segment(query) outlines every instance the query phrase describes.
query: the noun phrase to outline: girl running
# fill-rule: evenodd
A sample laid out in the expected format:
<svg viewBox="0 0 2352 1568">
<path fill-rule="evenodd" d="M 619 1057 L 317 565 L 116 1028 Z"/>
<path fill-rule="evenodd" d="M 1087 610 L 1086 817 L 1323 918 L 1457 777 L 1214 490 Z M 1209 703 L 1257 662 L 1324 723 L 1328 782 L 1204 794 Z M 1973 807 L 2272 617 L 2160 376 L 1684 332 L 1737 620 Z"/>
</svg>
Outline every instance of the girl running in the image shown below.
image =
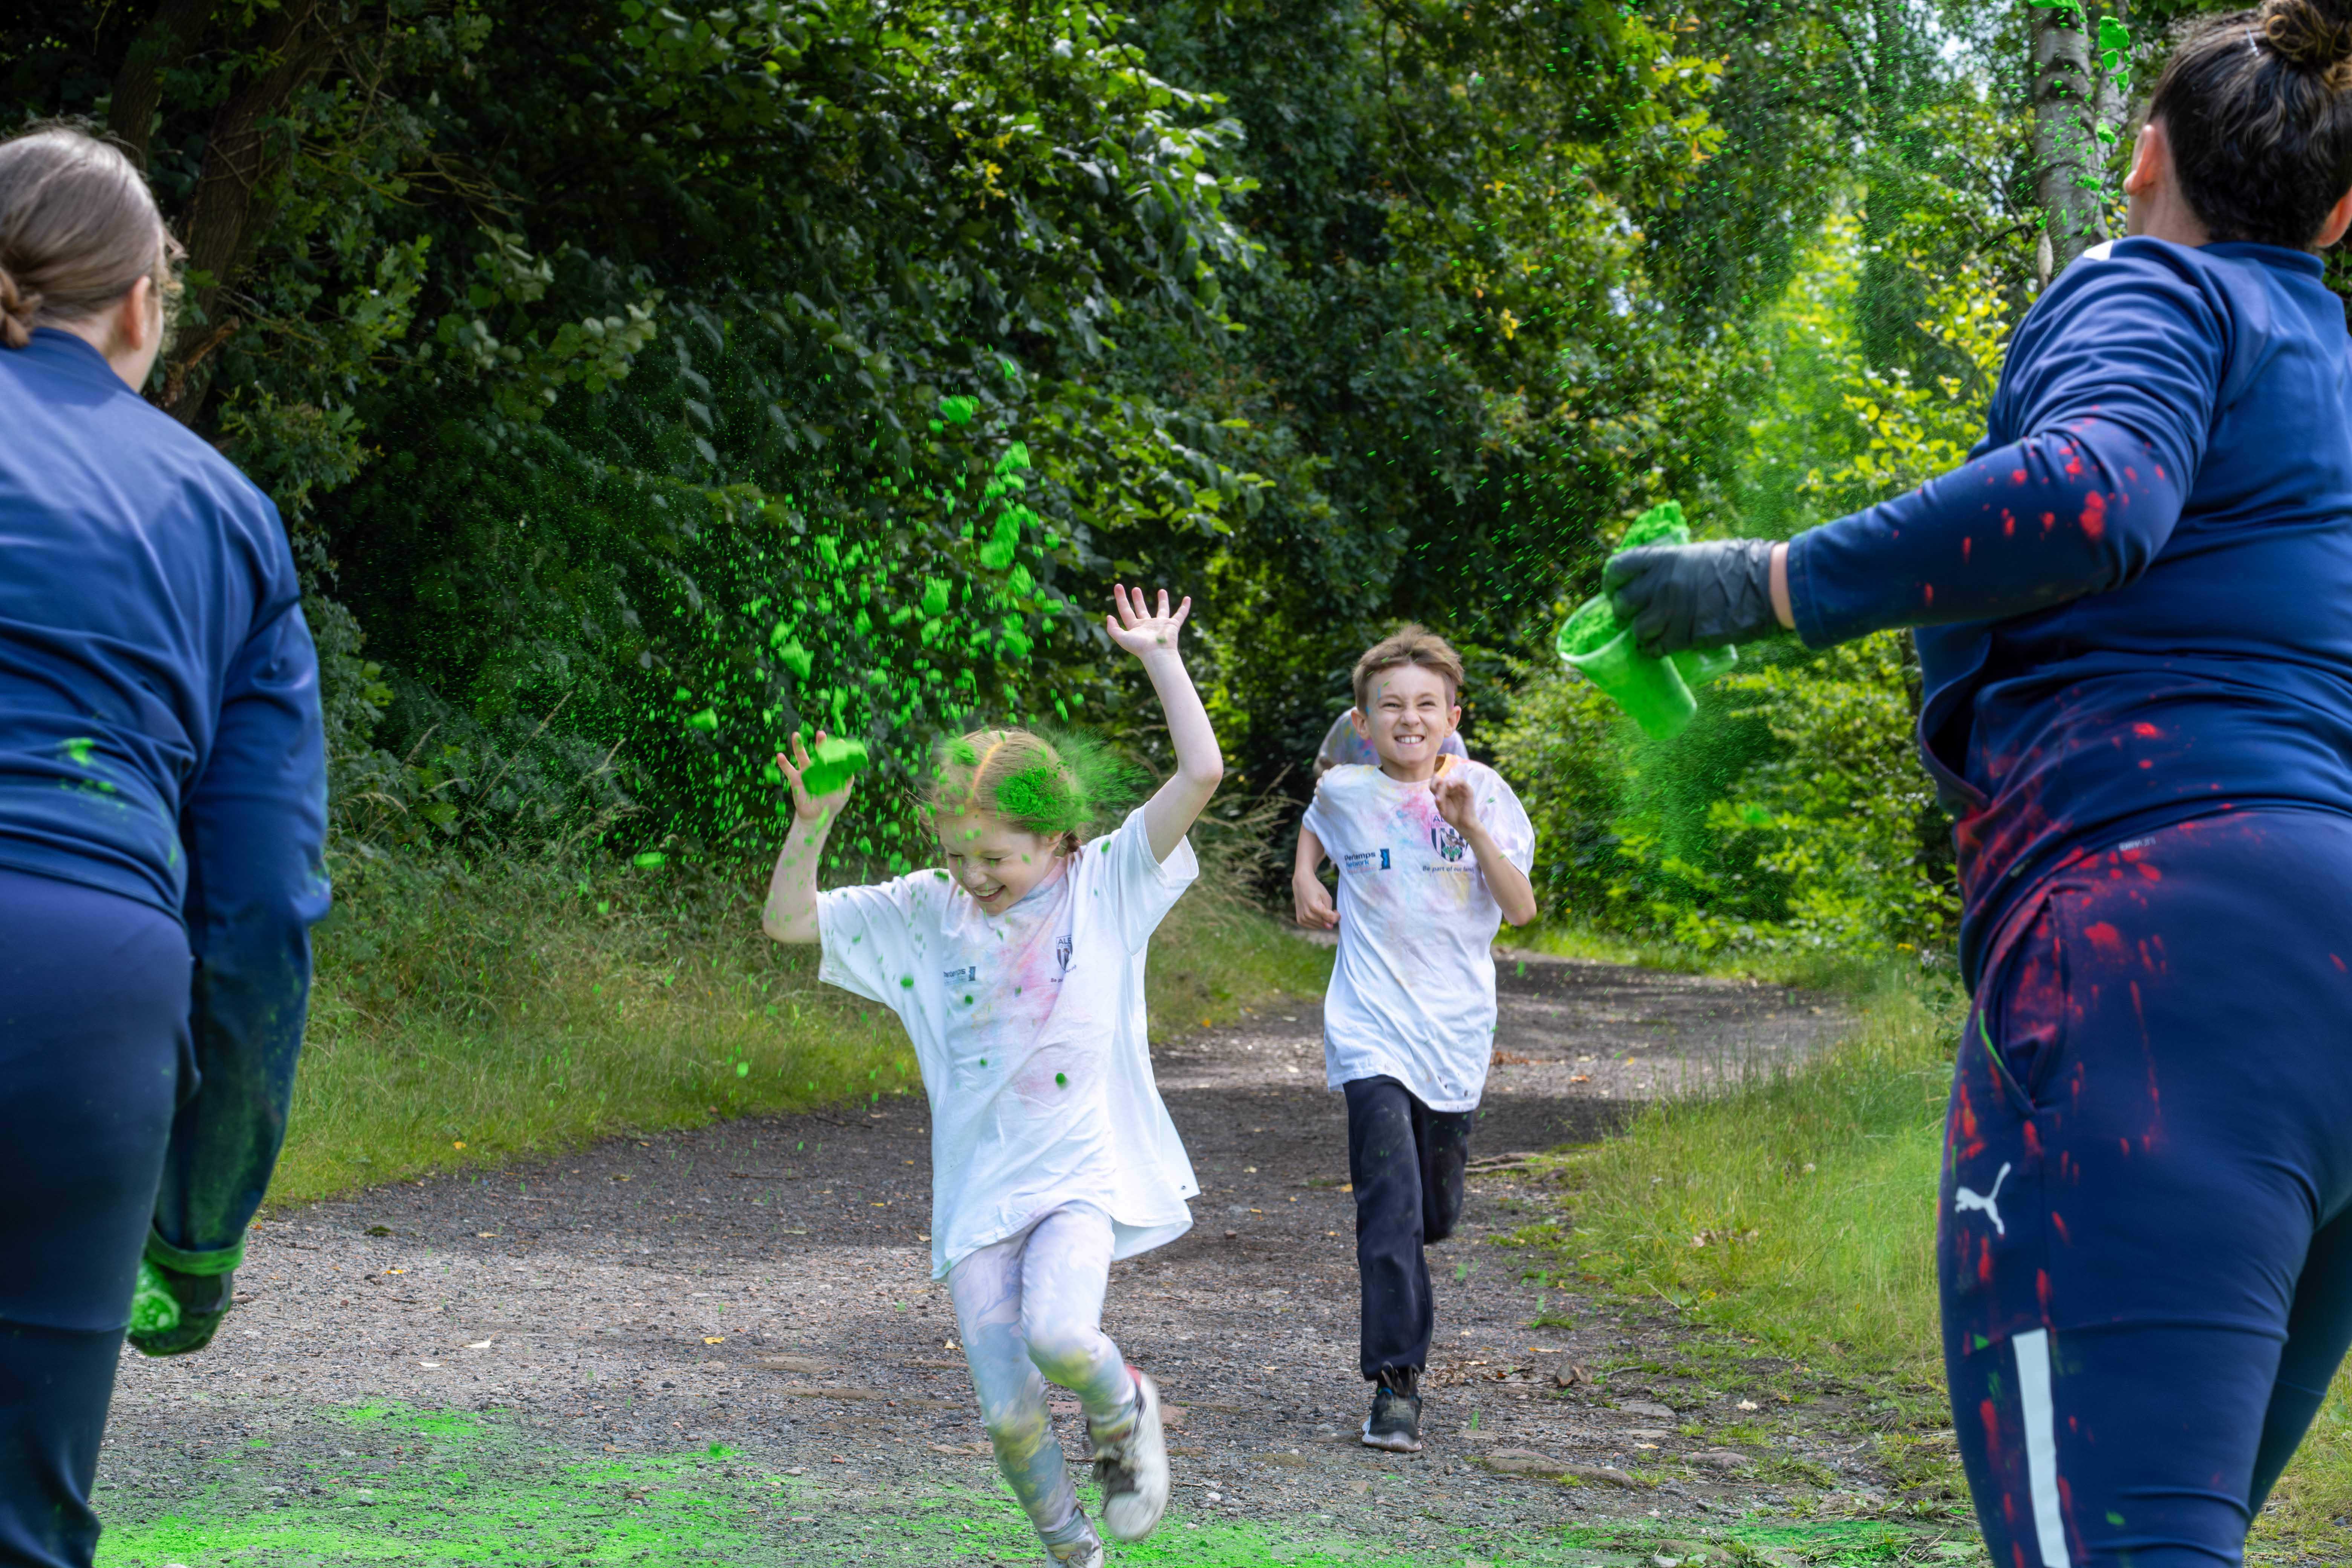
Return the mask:
<svg viewBox="0 0 2352 1568">
<path fill-rule="evenodd" d="M 1920 626 L 1921 751 L 1958 821 L 1962 972 L 1975 993 L 1948 1115 L 1939 1242 L 1945 1352 L 1958 1442 L 1995 1563 L 2167 1568 L 2240 1563 L 2247 1528 L 2315 1415 L 2352 1331 L 2352 344 L 2318 255 L 2352 227 L 2352 3 L 2273 0 L 2206 23 L 2180 45 L 2157 85 L 2128 180 L 2129 236 L 2069 267 L 2020 325 L 1973 460 L 1913 493 L 1796 537 L 1625 552 L 1607 570 L 1618 609 L 1649 653 L 1742 641 L 1779 623 L 1816 648 L 1883 627 Z"/>
<path fill-rule="evenodd" d="M 1109 1262 L 1160 1246 L 1186 1231 L 1198 1183 L 1154 1084 L 1145 1034 L 1144 963 L 1149 937 L 1199 870 L 1185 836 L 1222 780 L 1221 750 L 1177 647 L 1191 605 L 1117 587 L 1108 636 L 1142 662 L 1164 707 L 1178 772 L 1108 836 L 1085 838 L 1103 805 L 1106 768 L 1024 730 L 982 730 L 946 743 L 938 758 L 926 811 L 945 866 L 876 885 L 816 891 L 816 871 L 826 834 L 850 790 L 812 798 L 801 781 L 810 759 L 800 739 L 778 763 L 793 790 L 797 821 L 773 871 L 762 926 L 777 942 L 822 943 L 820 979 L 894 1009 L 915 1044 L 933 1116 L 933 1278 L 947 1278 L 997 1464 L 1055 1563 L 1090 1568 L 1104 1562 L 1101 1542 L 1078 1504 L 1045 1402 L 1047 1379 L 1078 1394 L 1093 1441 L 1105 1529 L 1115 1540 L 1139 1541 L 1157 1525 L 1171 1487 L 1156 1388 L 1099 1330 Z"/>
</svg>

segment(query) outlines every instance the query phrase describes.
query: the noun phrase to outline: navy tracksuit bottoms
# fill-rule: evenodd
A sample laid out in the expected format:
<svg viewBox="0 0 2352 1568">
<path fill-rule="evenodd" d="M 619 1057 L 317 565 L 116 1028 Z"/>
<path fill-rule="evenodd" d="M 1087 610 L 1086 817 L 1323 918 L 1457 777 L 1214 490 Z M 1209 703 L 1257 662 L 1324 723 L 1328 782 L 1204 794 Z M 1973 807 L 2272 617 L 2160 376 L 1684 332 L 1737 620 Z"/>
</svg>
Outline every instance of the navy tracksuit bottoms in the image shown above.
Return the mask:
<svg viewBox="0 0 2352 1568">
<path fill-rule="evenodd" d="M 1358 1260 L 1361 1290 L 1360 1362 L 1364 1378 L 1375 1381 L 1384 1370 L 1425 1368 L 1433 1328 L 1433 1298 L 1423 1246 L 1446 1239 L 1460 1217 L 1469 1140 L 1475 1112 L 1433 1112 L 1396 1079 L 1379 1075 L 1344 1084 L 1349 1117 L 1349 1169 L 1356 1211 Z"/>
<path fill-rule="evenodd" d="M 191 959 L 182 925 L 142 903 L 49 879 L 0 870 L 0 1568 L 89 1568 L 100 1531 L 89 1501 L 139 1259 L 150 1231 L 186 1050 Z"/>
<path fill-rule="evenodd" d="M 2321 811 L 2266 810 L 2189 821 L 2064 863 L 2020 900 L 1997 931 L 1960 1049 L 1948 1120 L 1938 1241 L 1945 1351 L 1960 1449 L 1993 1563 L 2003 1568 L 2173 1568 L 2240 1563 L 2246 1528 L 2303 1436 L 2352 1337 L 2352 819 Z"/>
</svg>

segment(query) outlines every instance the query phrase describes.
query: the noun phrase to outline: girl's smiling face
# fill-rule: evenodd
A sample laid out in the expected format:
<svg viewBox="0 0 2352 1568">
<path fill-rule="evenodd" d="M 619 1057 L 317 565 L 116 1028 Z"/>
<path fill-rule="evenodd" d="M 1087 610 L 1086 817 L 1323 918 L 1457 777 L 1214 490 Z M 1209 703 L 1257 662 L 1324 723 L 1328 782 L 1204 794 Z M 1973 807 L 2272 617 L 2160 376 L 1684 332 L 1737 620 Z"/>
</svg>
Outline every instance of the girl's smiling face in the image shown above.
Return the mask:
<svg viewBox="0 0 2352 1568">
<path fill-rule="evenodd" d="M 1418 665 L 1405 664 L 1381 670 L 1370 678 L 1366 707 L 1351 715 L 1359 733 L 1371 745 L 1387 773 L 1409 781 L 1427 778 L 1434 773 L 1443 742 L 1458 725 L 1461 714 L 1449 682 L 1440 673 Z"/>
<path fill-rule="evenodd" d="M 943 816 L 934 821 L 947 869 L 988 915 L 1003 913 L 1063 868 L 1067 852 L 1063 837 L 1020 830 L 990 814 Z"/>
</svg>

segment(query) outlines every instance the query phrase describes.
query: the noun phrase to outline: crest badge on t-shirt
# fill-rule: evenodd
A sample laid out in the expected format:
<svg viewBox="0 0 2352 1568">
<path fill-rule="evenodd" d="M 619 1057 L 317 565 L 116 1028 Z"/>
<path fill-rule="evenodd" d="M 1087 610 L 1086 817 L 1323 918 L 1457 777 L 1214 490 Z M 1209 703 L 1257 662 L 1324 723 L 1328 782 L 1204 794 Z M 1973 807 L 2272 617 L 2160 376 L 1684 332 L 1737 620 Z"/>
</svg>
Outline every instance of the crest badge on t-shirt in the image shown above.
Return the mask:
<svg viewBox="0 0 2352 1568">
<path fill-rule="evenodd" d="M 1460 862 L 1467 848 L 1466 841 L 1451 825 L 1441 820 L 1433 826 L 1430 837 L 1433 847 L 1442 858 L 1449 863 Z"/>
<path fill-rule="evenodd" d="M 1064 932 L 1056 939 L 1055 951 L 1059 972 L 1066 975 L 1069 968 L 1074 950 L 1073 933 Z"/>
</svg>

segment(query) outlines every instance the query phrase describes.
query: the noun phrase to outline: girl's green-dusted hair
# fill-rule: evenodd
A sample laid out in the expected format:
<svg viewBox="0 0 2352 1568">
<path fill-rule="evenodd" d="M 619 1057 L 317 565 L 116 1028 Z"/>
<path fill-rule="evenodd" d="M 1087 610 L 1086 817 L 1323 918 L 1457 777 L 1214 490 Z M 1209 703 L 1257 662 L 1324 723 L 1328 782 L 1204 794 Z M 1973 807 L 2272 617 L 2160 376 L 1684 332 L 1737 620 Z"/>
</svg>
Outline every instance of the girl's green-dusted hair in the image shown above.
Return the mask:
<svg viewBox="0 0 2352 1568">
<path fill-rule="evenodd" d="M 1125 808 L 1134 795 L 1134 771 L 1102 743 L 1079 735 L 1045 736 L 1025 729 L 989 729 L 943 740 L 935 748 L 925 803 L 929 817 L 991 816 L 1021 831 L 1064 838 L 1070 848 L 1084 841 L 1099 825 Z"/>
</svg>

